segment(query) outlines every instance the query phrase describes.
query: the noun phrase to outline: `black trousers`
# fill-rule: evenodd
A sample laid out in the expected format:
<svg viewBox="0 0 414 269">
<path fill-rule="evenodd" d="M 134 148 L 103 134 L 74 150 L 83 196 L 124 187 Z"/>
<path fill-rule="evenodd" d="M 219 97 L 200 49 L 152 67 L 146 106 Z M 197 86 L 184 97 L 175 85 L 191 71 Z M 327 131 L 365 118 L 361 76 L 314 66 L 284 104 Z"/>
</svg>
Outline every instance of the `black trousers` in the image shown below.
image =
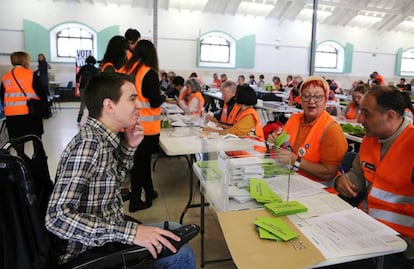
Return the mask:
<svg viewBox="0 0 414 269">
<path fill-rule="evenodd" d="M 159 140 L 159 134 L 155 135 L 145 135 L 143 140 L 136 150 L 134 158 L 134 166 L 131 172 L 131 191 L 138 194 L 140 196 L 143 188 L 145 192 L 146 200 L 151 201 L 154 193 L 154 189 L 152 180 L 151 169 L 151 157 L 153 153 L 157 152 L 158 148 Z"/>
</svg>

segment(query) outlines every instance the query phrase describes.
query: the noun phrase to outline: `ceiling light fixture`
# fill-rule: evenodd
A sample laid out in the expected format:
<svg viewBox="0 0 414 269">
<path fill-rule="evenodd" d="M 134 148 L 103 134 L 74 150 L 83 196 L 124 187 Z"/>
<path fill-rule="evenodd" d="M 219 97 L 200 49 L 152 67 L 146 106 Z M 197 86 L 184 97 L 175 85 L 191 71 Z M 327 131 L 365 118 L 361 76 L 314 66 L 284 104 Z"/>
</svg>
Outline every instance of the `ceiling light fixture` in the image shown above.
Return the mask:
<svg viewBox="0 0 414 269">
<path fill-rule="evenodd" d="M 263 3 L 255 2 L 242 1 L 239 5 L 237 10 L 236 13 L 239 14 L 245 15 L 260 16 L 264 16 L 268 15 L 271 10 L 275 8 L 275 6 L 271 4 L 267 4 Z"/>
<path fill-rule="evenodd" d="M 183 10 L 181 9 L 194 10 L 203 10 L 208 0 L 169 0 L 169 8 L 173 8 Z"/>
</svg>

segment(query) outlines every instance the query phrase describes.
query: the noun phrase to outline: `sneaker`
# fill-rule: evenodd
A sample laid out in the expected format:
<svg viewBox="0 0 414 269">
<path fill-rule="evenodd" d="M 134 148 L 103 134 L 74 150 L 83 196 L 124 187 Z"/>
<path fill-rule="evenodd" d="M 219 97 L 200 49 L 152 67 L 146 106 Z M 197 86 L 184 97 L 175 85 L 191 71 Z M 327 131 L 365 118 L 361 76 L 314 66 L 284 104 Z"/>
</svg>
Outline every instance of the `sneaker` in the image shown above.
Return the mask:
<svg viewBox="0 0 414 269">
<path fill-rule="evenodd" d="M 135 212 L 137 211 L 146 209 L 152 206 L 152 203 L 143 202 L 138 196 L 136 193 L 130 193 L 130 199 L 129 208 L 129 212 Z"/>
</svg>

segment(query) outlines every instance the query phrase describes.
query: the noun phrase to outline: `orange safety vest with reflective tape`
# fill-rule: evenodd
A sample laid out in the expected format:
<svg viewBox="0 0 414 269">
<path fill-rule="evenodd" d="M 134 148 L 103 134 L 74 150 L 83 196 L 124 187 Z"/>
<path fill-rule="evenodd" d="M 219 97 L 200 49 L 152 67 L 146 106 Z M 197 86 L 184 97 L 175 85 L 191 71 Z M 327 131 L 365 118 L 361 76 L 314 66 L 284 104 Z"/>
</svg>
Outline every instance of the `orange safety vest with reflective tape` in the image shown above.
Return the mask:
<svg viewBox="0 0 414 269">
<path fill-rule="evenodd" d="M 228 111 L 228 105 L 226 104 L 223 106 L 220 118 L 219 123 L 224 124 L 228 126 L 232 126 L 234 123 L 237 116 L 240 111 L 240 106 L 236 103 L 235 103 L 232 108 L 229 114 Z"/>
<path fill-rule="evenodd" d="M 195 93 L 191 93 L 191 94 L 187 102 L 186 101 L 187 107 L 190 104 L 193 98 L 197 98 L 199 101 L 199 106 L 198 111 L 195 111 L 191 113 L 194 115 L 200 115 L 203 110 L 204 106 L 204 102 L 205 102 L 203 97 L 201 93 L 202 92 L 193 92 Z"/>
<path fill-rule="evenodd" d="M 367 182 L 368 194 L 367 199 L 358 206 L 364 210 L 371 216 L 389 226 L 405 236 L 414 237 L 414 185 L 412 181 L 412 174 L 414 166 L 414 158 L 405 158 L 402 162 L 400 157 L 407 156 L 406 152 L 414 152 L 414 126 L 410 125 L 397 137 L 381 161 L 380 152 L 381 146 L 377 137 L 365 137 L 361 143 L 359 154 L 360 162 L 364 177 Z"/>
<path fill-rule="evenodd" d="M 317 119 L 303 143 L 300 146 L 298 152 L 294 152 L 302 158 L 309 161 L 316 163 L 320 163 L 320 146 L 322 137 L 324 133 L 330 125 L 334 123 L 333 118 L 325 111 L 323 111 L 321 116 Z M 293 114 L 286 124 L 284 129 L 290 136 L 289 141 L 291 146 L 295 145 L 296 140 L 299 130 L 300 122 L 304 115 L 302 112 L 297 114 Z M 298 169 L 298 173 L 307 177 L 315 181 L 322 182 L 326 182 L 324 181 L 312 176 Z"/>
<path fill-rule="evenodd" d="M 23 89 L 26 94 L 26 96 L 22 91 L 15 80 L 13 76 L 12 71 L 10 71 L 3 76 L 2 81 L 3 85 L 5 89 L 4 100 L 4 110 L 5 116 L 27 115 L 29 112 L 27 105 L 27 99 L 34 99 L 41 100 L 38 96 L 32 86 L 33 82 L 33 71 L 29 69 L 21 68 L 14 68 L 13 72 L 20 85 Z"/>
<path fill-rule="evenodd" d="M 140 111 L 140 122 L 144 128 L 144 135 L 155 135 L 160 133 L 161 125 L 161 106 L 155 108 L 150 105 L 149 99 L 142 95 L 142 85 L 143 79 L 147 73 L 151 68 L 145 64 L 141 64 L 135 76 L 135 85 L 137 92 L 137 98 L 140 103 L 142 107 Z M 137 65 L 137 63 L 130 69 L 134 70 Z"/>
</svg>

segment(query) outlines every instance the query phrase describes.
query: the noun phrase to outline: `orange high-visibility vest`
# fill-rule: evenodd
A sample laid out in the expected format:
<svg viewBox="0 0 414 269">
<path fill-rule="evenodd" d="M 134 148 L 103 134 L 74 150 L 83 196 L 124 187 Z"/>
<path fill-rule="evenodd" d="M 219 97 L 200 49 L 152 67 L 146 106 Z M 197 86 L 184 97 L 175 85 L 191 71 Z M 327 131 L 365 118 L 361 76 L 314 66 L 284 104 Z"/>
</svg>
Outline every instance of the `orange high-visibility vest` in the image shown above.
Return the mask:
<svg viewBox="0 0 414 269">
<path fill-rule="evenodd" d="M 192 112 L 192 114 L 196 114 L 200 115 L 203 110 L 204 106 L 204 102 L 205 102 L 203 97 L 201 93 L 202 92 L 194 92 L 193 94 L 192 92 L 187 102 L 186 103 L 187 107 L 190 104 L 193 98 L 197 98 L 199 101 L 199 106 L 198 111 L 194 112 Z"/>
<path fill-rule="evenodd" d="M 144 135 L 155 135 L 160 133 L 161 125 L 161 107 L 152 108 L 150 105 L 149 99 L 142 95 L 142 85 L 143 79 L 147 73 L 151 68 L 145 64 L 141 64 L 135 76 L 135 85 L 137 92 L 137 98 L 141 104 L 142 107 L 140 111 L 140 121 L 144 129 Z M 134 70 L 137 65 L 137 63 L 130 69 Z"/>
<path fill-rule="evenodd" d="M 360 147 L 359 157 L 362 170 L 368 186 L 368 193 L 367 200 L 362 202 L 359 207 L 367 212 L 371 216 L 391 227 L 405 236 L 410 237 L 414 237 L 414 185 L 411 180 L 414 163 L 414 158 L 408 157 L 407 152 L 414 152 L 414 126 L 410 125 L 399 135 L 381 161 L 380 158 L 380 150 L 381 146 L 377 137 L 364 137 Z M 403 162 L 400 158 L 404 158 Z"/>
<path fill-rule="evenodd" d="M 228 105 L 226 104 L 224 104 L 220 117 L 219 123 L 224 124 L 228 126 L 232 126 L 234 123 L 236 118 L 240 111 L 240 106 L 236 103 L 235 103 L 232 108 L 229 114 Z"/>
<path fill-rule="evenodd" d="M 34 99 L 41 100 L 38 96 L 32 86 L 33 82 L 33 71 L 29 69 L 21 68 L 14 68 L 13 72 L 20 85 L 23 89 L 26 94 L 26 97 L 13 77 L 12 71 L 10 71 L 4 75 L 2 79 L 3 85 L 5 89 L 4 100 L 4 112 L 6 116 L 26 115 L 30 113 L 27 106 L 27 99 Z"/>
<path fill-rule="evenodd" d="M 264 140 L 264 137 L 263 128 L 262 128 L 260 119 L 255 109 L 251 107 L 248 108 L 244 110 L 239 113 L 238 114 L 235 120 L 235 124 L 241 119 L 248 115 L 252 115 L 254 118 L 256 123 L 254 129 L 251 131 L 254 131 L 255 135 L 256 136 Z"/>
<path fill-rule="evenodd" d="M 122 73 L 126 73 L 126 71 L 124 67 L 124 66 L 118 69 L 116 69 L 114 65 L 112 64 L 114 63 L 108 62 L 104 63 L 101 67 L 101 72 L 105 72 L 105 69 L 108 67 L 113 67 L 115 70 L 115 72 Z"/>
<path fill-rule="evenodd" d="M 322 137 L 324 133 L 330 125 L 334 123 L 333 118 L 325 111 L 323 111 L 321 116 L 319 116 L 310 131 L 302 145 L 300 145 L 298 152 L 294 152 L 302 158 L 309 161 L 316 163 L 320 163 L 320 146 Z M 286 124 L 284 129 L 290 136 L 289 141 L 293 148 L 295 144 L 296 138 L 299 131 L 300 122 L 304 115 L 302 112 L 297 114 L 293 114 Z M 321 180 L 310 175 L 300 170 L 297 172 L 315 181 L 321 182 L 325 182 L 325 180 Z"/>
<path fill-rule="evenodd" d="M 356 106 L 354 102 L 350 102 L 348 106 L 345 113 L 345 118 L 348 119 L 355 119 L 357 118 L 359 114 L 359 110 L 357 106 Z"/>
</svg>

